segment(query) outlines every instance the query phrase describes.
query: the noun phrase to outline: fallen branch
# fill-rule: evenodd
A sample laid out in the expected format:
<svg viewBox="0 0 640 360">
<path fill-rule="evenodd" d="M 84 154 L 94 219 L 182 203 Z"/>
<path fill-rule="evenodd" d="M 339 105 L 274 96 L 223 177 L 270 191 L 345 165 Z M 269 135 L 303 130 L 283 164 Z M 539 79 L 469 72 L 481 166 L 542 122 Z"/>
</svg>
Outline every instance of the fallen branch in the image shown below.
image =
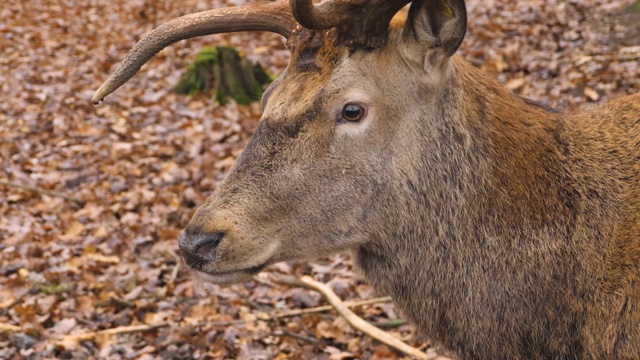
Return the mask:
<svg viewBox="0 0 640 360">
<path fill-rule="evenodd" d="M 288 310 L 269 314 L 262 313 L 258 316 L 258 320 L 265 321 L 272 321 L 281 318 L 305 315 L 327 311 L 334 309 L 334 307 L 330 305 L 320 306 L 312 308 Z M 372 299 L 356 301 L 344 302 L 343 304 L 348 307 L 354 307 L 374 304 L 378 303 L 391 302 L 391 297 L 381 297 Z M 212 322 L 204 322 L 199 324 L 199 326 L 227 326 L 242 325 L 246 324 L 246 320 L 239 319 L 239 320 L 222 321 Z M 405 323 L 406 321 L 402 319 L 398 319 L 399 324 L 388 322 L 390 323 L 384 325 L 391 327 L 400 325 Z"/>
<path fill-rule="evenodd" d="M 199 326 L 205 326 L 203 325 L 212 326 L 219 326 L 217 327 L 223 326 L 223 327 L 235 325 L 243 325 L 247 323 L 247 320 L 243 320 L 239 319 L 241 320 L 220 321 L 212 322 L 206 322 L 198 323 Z"/>
<path fill-rule="evenodd" d="M 391 347 L 416 358 L 421 359 L 432 359 L 429 355 L 393 337 L 359 317 L 349 309 L 327 285 L 316 281 L 307 275 L 300 278 L 292 276 L 282 276 L 272 275 L 272 278 L 275 282 L 287 285 L 309 288 L 322 294 L 329 302 L 345 319 L 348 323 L 356 329 Z"/>
<path fill-rule="evenodd" d="M 279 318 L 289 317 L 321 312 L 332 310 L 334 307 L 331 305 L 325 305 L 311 308 L 303 309 L 298 309 L 282 311 L 275 313 L 274 317 Z M 393 300 L 389 297 L 381 297 L 372 299 L 356 301 L 347 301 L 342 303 L 349 308 L 374 304 L 381 303 L 391 302 Z"/>
<path fill-rule="evenodd" d="M 87 333 L 65 335 L 57 344 L 68 348 L 76 347 L 80 342 L 92 340 L 98 337 L 105 336 L 114 336 L 116 335 L 150 331 L 169 326 L 169 323 L 158 323 L 160 324 L 145 325 L 124 326 Z"/>
<path fill-rule="evenodd" d="M 0 332 L 22 332 L 23 330 L 23 328 L 22 327 L 9 324 L 3 323 L 0 322 Z"/>
<path fill-rule="evenodd" d="M 333 310 L 335 308 L 331 305 L 327 305 L 304 309 L 298 309 L 279 311 L 265 318 L 260 320 L 267 320 L 275 318 L 280 318 L 297 316 Z M 393 300 L 388 296 L 370 299 L 354 301 L 346 301 L 342 303 L 349 308 L 390 302 Z M 277 285 L 273 281 L 261 276 L 254 276 L 255 281 L 274 288 Z M 300 284 L 292 286 L 302 286 Z M 293 284 L 284 284 L 288 286 Z M 277 274 L 272 276 L 278 276 Z"/>
<path fill-rule="evenodd" d="M 405 319 L 393 319 L 385 322 L 377 322 L 370 323 L 374 326 L 381 328 L 392 328 L 402 326 L 408 323 Z"/>
<path fill-rule="evenodd" d="M 40 193 L 48 196 L 61 198 L 70 201 L 74 202 L 82 206 L 85 202 L 84 200 L 64 194 L 59 192 L 51 191 L 41 188 L 33 186 L 18 183 L 14 182 L 11 182 L 0 180 L 0 185 L 21 189 L 36 193 Z"/>
</svg>

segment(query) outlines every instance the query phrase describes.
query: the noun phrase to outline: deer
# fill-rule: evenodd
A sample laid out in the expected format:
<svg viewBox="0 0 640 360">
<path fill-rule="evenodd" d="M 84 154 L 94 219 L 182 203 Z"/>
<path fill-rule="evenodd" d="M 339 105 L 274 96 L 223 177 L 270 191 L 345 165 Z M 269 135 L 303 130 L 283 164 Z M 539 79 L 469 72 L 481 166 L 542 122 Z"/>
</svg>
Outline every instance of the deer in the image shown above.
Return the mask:
<svg viewBox="0 0 640 360">
<path fill-rule="evenodd" d="M 222 284 L 246 281 L 272 263 L 296 259 L 308 259 L 351 250 L 356 268 L 379 293 L 391 294 L 398 308 L 422 334 L 450 356 L 465 359 L 615 359 L 640 357 L 640 93 L 586 108 L 561 113 L 514 94 L 456 54 L 466 34 L 467 16 L 464 0 L 279 0 L 194 13 L 169 21 L 143 37 L 91 99 L 96 103 L 129 79 L 159 50 L 179 40 L 207 34 L 241 31 L 272 31 L 285 37 L 292 56 L 286 69 L 266 90 L 262 99 L 263 114 L 250 141 L 213 194 L 199 207 L 177 241 L 185 263 L 201 281 Z M 410 3 L 409 11 L 403 16 L 400 10 Z"/>
</svg>

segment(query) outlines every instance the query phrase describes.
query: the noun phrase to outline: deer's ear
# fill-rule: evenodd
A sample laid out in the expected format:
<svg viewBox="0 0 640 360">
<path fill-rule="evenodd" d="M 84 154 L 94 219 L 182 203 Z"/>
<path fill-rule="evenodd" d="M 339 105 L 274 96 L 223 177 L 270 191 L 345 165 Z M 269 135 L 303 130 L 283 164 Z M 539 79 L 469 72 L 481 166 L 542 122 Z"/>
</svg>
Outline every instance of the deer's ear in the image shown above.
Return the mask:
<svg viewBox="0 0 640 360">
<path fill-rule="evenodd" d="M 417 41 L 425 44 L 431 48 L 442 50 L 442 55 L 449 57 L 455 53 L 459 47 L 466 33 L 467 23 L 466 9 L 464 0 L 416 0 L 412 2 L 407 20 L 403 32 L 404 37 L 409 41 Z"/>
</svg>

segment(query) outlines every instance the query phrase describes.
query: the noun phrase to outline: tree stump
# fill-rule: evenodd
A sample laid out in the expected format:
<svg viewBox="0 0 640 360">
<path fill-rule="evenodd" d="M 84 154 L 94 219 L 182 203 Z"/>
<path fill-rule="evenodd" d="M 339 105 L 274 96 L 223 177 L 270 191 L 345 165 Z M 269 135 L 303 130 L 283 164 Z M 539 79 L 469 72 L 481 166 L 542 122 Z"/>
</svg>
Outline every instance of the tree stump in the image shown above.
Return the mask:
<svg viewBox="0 0 640 360">
<path fill-rule="evenodd" d="M 259 63 L 254 64 L 242 57 L 234 48 L 225 46 L 203 48 L 197 56 L 194 62 L 188 66 L 185 74 L 174 88 L 177 93 L 192 95 L 199 92 L 214 93 L 216 101 L 223 105 L 227 103 L 229 97 L 233 98 L 238 104 L 248 104 L 261 98 L 263 91 L 263 85 L 268 84 L 274 79 Z"/>
</svg>

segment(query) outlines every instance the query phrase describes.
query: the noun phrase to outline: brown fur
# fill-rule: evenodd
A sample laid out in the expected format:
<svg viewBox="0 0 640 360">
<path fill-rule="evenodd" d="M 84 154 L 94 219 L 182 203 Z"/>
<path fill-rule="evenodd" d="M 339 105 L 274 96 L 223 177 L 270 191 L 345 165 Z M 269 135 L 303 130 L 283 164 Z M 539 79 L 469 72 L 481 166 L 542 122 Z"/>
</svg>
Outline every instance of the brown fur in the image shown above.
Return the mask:
<svg viewBox="0 0 640 360">
<path fill-rule="evenodd" d="M 265 96 L 265 111 L 254 137 L 223 183 L 193 217 L 182 238 L 181 246 L 203 234 L 224 232 L 212 260 L 197 270 L 206 281 L 240 282 L 270 263 L 297 258 L 310 258 L 351 249 L 361 272 L 377 290 L 392 295 L 400 308 L 423 333 L 456 357 L 488 359 L 562 359 L 639 358 L 640 350 L 640 94 L 614 100 L 605 105 L 565 114 L 549 111 L 515 95 L 457 57 L 438 50 L 436 38 L 417 29 L 428 28 L 417 2 L 404 29 L 392 27 L 387 46 L 367 51 L 336 46 L 334 33 L 301 31 L 290 40 L 293 62 Z M 335 124 L 345 102 L 361 102 L 370 108 L 362 124 Z M 455 33 L 445 21 L 441 34 Z"/>
</svg>

